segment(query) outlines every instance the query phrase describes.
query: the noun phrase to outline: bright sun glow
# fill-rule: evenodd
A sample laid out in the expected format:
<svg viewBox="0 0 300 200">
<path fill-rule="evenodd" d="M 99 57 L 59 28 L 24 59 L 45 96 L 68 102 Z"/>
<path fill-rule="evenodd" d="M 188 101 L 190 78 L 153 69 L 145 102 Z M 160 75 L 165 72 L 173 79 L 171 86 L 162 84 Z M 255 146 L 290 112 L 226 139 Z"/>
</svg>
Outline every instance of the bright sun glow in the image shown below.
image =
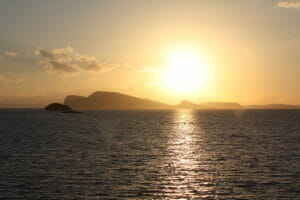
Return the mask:
<svg viewBox="0 0 300 200">
<path fill-rule="evenodd" d="M 183 50 L 176 51 L 170 54 L 168 58 L 168 67 L 164 73 L 164 81 L 167 88 L 173 92 L 186 95 L 187 94 L 199 92 L 204 88 L 207 82 L 208 78 L 208 67 L 205 61 L 197 51 L 182 49 Z"/>
</svg>

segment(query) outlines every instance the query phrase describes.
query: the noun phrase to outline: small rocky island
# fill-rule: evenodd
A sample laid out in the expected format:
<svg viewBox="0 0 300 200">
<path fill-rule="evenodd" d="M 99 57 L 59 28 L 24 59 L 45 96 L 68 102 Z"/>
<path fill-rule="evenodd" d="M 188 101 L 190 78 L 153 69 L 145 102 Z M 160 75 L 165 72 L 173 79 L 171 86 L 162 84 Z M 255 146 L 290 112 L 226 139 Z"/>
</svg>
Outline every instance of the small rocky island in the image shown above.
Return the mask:
<svg viewBox="0 0 300 200">
<path fill-rule="evenodd" d="M 60 111 L 64 113 L 81 113 L 77 111 L 75 111 L 70 107 L 66 105 L 58 103 L 53 103 L 49 104 L 46 108 L 45 106 L 45 111 Z"/>
</svg>

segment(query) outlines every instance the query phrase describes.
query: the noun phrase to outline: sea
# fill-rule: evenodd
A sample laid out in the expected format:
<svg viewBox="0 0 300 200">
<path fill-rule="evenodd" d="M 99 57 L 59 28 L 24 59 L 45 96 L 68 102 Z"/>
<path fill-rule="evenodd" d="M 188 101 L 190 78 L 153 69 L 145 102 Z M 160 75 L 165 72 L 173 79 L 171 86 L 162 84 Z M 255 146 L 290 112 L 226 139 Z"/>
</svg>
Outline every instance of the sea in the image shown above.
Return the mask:
<svg viewBox="0 0 300 200">
<path fill-rule="evenodd" d="M 78 200 L 113 199 L 233 199 L 300 199 L 300 110 L 136 110 L 85 110 L 82 114 L 49 112 L 38 109 L 0 109 L 0 199 L 40 200 L 74 199 Z"/>
</svg>

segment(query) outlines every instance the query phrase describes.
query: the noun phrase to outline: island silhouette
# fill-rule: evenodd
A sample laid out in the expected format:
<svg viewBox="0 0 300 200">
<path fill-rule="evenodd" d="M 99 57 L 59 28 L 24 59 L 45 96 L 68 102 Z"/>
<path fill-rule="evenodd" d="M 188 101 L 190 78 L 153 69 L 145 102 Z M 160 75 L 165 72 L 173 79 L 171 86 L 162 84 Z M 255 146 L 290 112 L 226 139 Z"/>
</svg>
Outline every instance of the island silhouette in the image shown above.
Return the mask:
<svg viewBox="0 0 300 200">
<path fill-rule="evenodd" d="M 45 108 L 46 111 L 60 111 L 64 113 L 81 113 L 81 112 L 73 110 L 73 109 L 66 105 L 58 103 L 52 103 L 50 104 L 46 107 Z"/>
<path fill-rule="evenodd" d="M 172 108 L 172 106 L 159 102 L 147 99 L 140 98 L 120 93 L 114 92 L 98 91 L 94 93 L 87 97 L 80 96 L 74 95 L 67 96 L 64 101 L 64 104 L 76 109 L 163 109 Z"/>
<path fill-rule="evenodd" d="M 135 97 L 133 96 L 116 92 L 102 91 L 98 91 L 93 93 L 87 97 L 76 95 L 70 95 L 66 97 L 63 104 L 53 103 L 47 106 L 44 110 L 58 110 L 64 112 L 70 113 L 77 112 L 72 109 L 233 109 L 231 110 L 238 109 L 300 109 L 299 105 L 272 104 L 266 105 L 260 105 L 244 106 L 240 104 L 233 102 L 207 102 L 199 104 L 184 100 L 180 103 L 176 105 L 171 105 L 148 99 Z"/>
</svg>

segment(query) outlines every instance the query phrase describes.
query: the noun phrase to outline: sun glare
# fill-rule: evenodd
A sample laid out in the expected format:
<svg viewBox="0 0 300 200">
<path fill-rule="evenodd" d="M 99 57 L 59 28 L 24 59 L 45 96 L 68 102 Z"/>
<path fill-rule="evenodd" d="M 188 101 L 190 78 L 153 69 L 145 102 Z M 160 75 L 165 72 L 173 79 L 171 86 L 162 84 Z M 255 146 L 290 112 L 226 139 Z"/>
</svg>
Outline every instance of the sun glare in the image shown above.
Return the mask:
<svg viewBox="0 0 300 200">
<path fill-rule="evenodd" d="M 182 49 L 183 50 L 176 51 L 172 53 L 168 56 L 168 67 L 164 73 L 164 82 L 167 89 L 173 92 L 178 93 L 184 95 L 192 93 L 200 92 L 205 87 L 208 77 L 208 71 L 207 64 L 201 55 L 197 51 Z"/>
</svg>

